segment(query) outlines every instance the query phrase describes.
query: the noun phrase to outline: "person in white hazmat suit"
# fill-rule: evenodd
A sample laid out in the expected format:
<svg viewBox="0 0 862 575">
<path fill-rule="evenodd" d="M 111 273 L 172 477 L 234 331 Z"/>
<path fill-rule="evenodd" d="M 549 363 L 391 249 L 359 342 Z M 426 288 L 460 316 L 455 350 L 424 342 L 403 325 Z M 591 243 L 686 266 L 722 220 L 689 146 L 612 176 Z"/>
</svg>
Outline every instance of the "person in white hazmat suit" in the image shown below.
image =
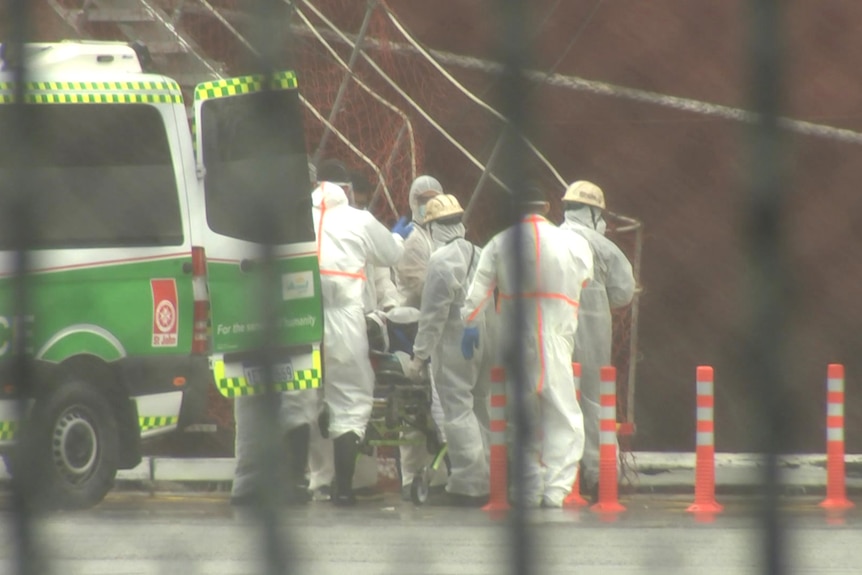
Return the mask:
<svg viewBox="0 0 862 575">
<path fill-rule="evenodd" d="M 395 269 L 395 283 L 401 298 L 401 305 L 421 309 L 422 294 L 426 276 L 428 263 L 433 249 L 433 242 L 424 221 L 427 204 L 432 198 L 443 194 L 443 187 L 437 179 L 429 175 L 419 175 L 411 184 L 408 199 L 410 205 L 413 230 L 404 243 L 404 254 Z M 410 501 L 410 488 L 415 474 L 428 463 L 428 455 L 425 447 L 413 445 L 402 445 L 399 449 L 401 467 L 402 499 Z M 444 416 L 433 380 L 432 372 L 432 417 L 441 429 Z M 441 466 L 431 479 L 431 487 L 445 486 L 447 480 L 446 469 Z M 410 432 L 418 436 L 420 432 Z"/>
<path fill-rule="evenodd" d="M 433 248 L 433 243 L 424 222 L 424 217 L 428 201 L 432 198 L 443 193 L 443 188 L 438 180 L 428 175 L 421 175 L 414 180 L 411 186 L 408 198 L 414 230 L 406 240 L 404 244 L 404 254 L 395 269 L 395 283 L 402 300 L 401 304 L 419 309 L 424 285 L 428 262 Z"/>
<path fill-rule="evenodd" d="M 376 266 L 369 263 L 366 270 L 369 279 L 366 283 L 365 300 L 365 306 L 366 314 L 376 313 L 378 318 L 382 318 L 381 312 L 386 312 L 399 305 L 400 298 L 393 280 L 391 268 Z M 370 456 L 363 454 L 358 457 L 354 479 L 354 491 L 374 493 L 378 482 L 379 475 L 377 455 L 377 450 L 373 449 Z M 354 206 L 359 209 L 367 210 L 372 194 L 370 189 L 358 182 L 358 178 L 362 178 L 362 184 L 368 184 L 360 174 L 351 174 L 354 190 L 357 200 Z M 359 204 L 360 191 L 366 191 L 363 203 Z M 405 231 L 409 234 L 410 230 Z"/>
<path fill-rule="evenodd" d="M 446 488 L 448 503 L 459 506 L 481 506 L 487 502 L 489 490 L 489 446 L 490 418 L 489 409 L 492 336 L 488 327 L 492 322 L 493 309 L 485 309 L 473 323 L 478 326 L 481 340 L 480 348 L 471 360 L 463 358 L 460 348 L 460 339 L 465 325 L 460 314 L 469 284 L 478 265 L 481 249 L 465 239 L 465 228 L 462 222 L 463 209 L 454 195 L 439 195 L 428 202 L 424 222 L 435 247 L 429 261 L 422 297 L 420 319 L 408 376 L 418 380 L 430 361 L 434 381 L 444 416 L 444 427 L 451 467 Z"/>
<path fill-rule="evenodd" d="M 550 208 L 540 187 L 533 185 L 527 187 L 521 205 L 523 215 L 520 221 L 493 237 L 484 248 L 462 312 L 466 326 L 461 344 L 464 357 L 470 357 L 481 342 L 477 321 L 485 307 L 493 305 L 495 289 L 499 299 L 499 332 L 501 358 L 511 358 L 518 348 L 522 354 L 525 380 L 516 385 L 511 366 L 505 364 L 510 406 L 516 391 L 522 393 L 532 432 L 526 446 L 524 506 L 560 507 L 573 486 L 584 445 L 583 415 L 576 399 L 571 364 L 582 286 L 593 276 L 593 262 L 589 244 L 581 237 L 560 229 L 544 218 Z M 520 234 L 523 269 L 520 286 L 516 281 L 515 238 L 516 228 Z M 525 322 L 520 330 L 516 320 L 516 303 L 522 302 Z"/>
<path fill-rule="evenodd" d="M 600 399 L 600 368 L 611 364 L 613 328 L 611 310 L 631 304 L 636 285 L 631 264 L 620 248 L 604 235 L 607 226 L 602 214 L 606 208 L 603 190 L 593 183 L 581 180 L 570 184 L 563 197 L 565 219 L 560 228 L 576 233 L 588 241 L 593 254 L 594 276 L 581 293 L 578 329 L 575 336 L 575 352 L 572 359 L 581 365 L 580 390 L 586 437 L 583 457 L 580 465 L 582 474 L 581 483 L 585 493 L 596 499 L 598 488 Z"/>
<path fill-rule="evenodd" d="M 373 405 L 374 376 L 368 355 L 364 300 L 367 264 L 385 267 L 396 265 L 403 252 L 401 237 L 392 233 L 368 212 L 352 208 L 342 187 L 329 182 L 322 182 L 312 193 L 313 213 L 321 278 L 321 286 L 324 310 L 324 338 L 323 345 L 324 375 L 324 400 L 328 414 L 327 435 L 333 439 L 335 475 L 335 492 L 331 500 L 338 505 L 352 505 L 355 501 L 352 486 L 359 441 L 363 438 Z"/>
<path fill-rule="evenodd" d="M 311 427 L 309 462 L 309 487 L 315 500 L 331 500 L 331 487 L 335 476 L 334 464 L 333 443 L 331 439 L 322 437 L 318 422 L 316 420 Z M 370 260 L 366 267 L 366 276 L 369 280 L 364 282 L 363 298 L 366 313 L 382 310 L 386 310 L 398 305 L 399 296 L 391 277 L 391 268 L 372 265 Z M 319 186 L 320 181 L 335 183 L 344 189 L 350 206 L 365 210 L 364 207 L 355 205 L 357 188 L 364 188 L 365 181 L 357 181 L 359 174 L 350 172 L 340 160 L 330 158 L 322 161 L 315 171 L 315 180 Z M 374 488 L 377 484 L 378 474 L 376 456 L 359 455 L 357 461 L 353 484 L 355 490 Z"/>
</svg>

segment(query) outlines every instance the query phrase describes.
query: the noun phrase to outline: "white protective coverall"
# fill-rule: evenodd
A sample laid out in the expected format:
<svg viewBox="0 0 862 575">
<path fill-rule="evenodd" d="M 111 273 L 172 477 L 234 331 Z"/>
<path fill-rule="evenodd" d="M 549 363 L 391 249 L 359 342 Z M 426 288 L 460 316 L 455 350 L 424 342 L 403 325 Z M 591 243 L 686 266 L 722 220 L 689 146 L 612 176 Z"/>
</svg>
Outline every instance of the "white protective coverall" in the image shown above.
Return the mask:
<svg viewBox="0 0 862 575">
<path fill-rule="evenodd" d="M 443 427 L 447 442 L 451 468 L 446 489 L 451 493 L 474 497 L 487 496 L 489 491 L 489 420 L 490 370 L 493 362 L 490 330 L 486 329 L 486 317 L 493 314 L 493 309 L 482 312 L 473 323 L 480 329 L 480 346 L 470 361 L 461 354 L 460 342 L 464 327 L 461 312 L 469 285 L 478 264 L 481 250 L 464 238 L 464 224 L 441 224 L 434 222 L 429 225 L 429 231 L 436 247 L 430 258 L 422 297 L 420 321 L 414 347 L 414 357 L 424 360 L 431 358 L 432 375 L 444 415 Z"/>
<path fill-rule="evenodd" d="M 334 439 L 345 433 L 352 432 L 362 439 L 371 413 L 373 401 L 374 377 L 368 354 L 364 302 L 364 296 L 367 264 L 385 267 L 396 265 L 403 251 L 401 240 L 375 219 L 371 213 L 350 207 L 342 187 L 323 181 L 312 195 L 314 224 L 318 245 L 324 313 L 324 399 L 329 411 L 329 435 Z"/>
<path fill-rule="evenodd" d="M 329 488 L 334 478 L 334 465 L 332 440 L 321 436 L 316 420 L 311 431 L 309 462 L 309 488 L 316 492 L 325 486 Z M 366 273 L 369 280 L 365 282 L 366 288 L 364 294 L 365 312 L 384 311 L 397 306 L 399 302 L 397 291 L 391 277 L 391 269 L 367 264 Z M 376 456 L 362 454 L 358 457 L 353 484 L 355 489 L 374 487 L 378 482 L 378 465 Z"/>
<path fill-rule="evenodd" d="M 592 255 L 587 241 L 574 234 L 561 230 L 539 215 L 526 215 L 521 222 L 496 235 L 483 250 L 462 314 L 468 327 L 473 327 L 483 308 L 493 304 L 495 288 L 499 290 L 499 352 L 509 358 L 517 347 L 522 351 L 526 381 L 522 389 L 533 431 L 527 450 L 525 477 L 525 505 L 559 507 L 572 487 L 584 446 L 584 432 L 582 414 L 576 399 L 571 368 L 575 332 L 578 325 L 578 304 L 583 284 L 593 275 Z M 519 225 L 521 234 L 523 270 L 520 291 L 516 293 L 514 232 Z M 522 300 L 525 317 L 524 331 L 518 333 L 515 312 L 516 299 Z M 513 394 L 513 379 L 507 370 L 508 394 Z"/>
<path fill-rule="evenodd" d="M 369 265 L 366 272 L 369 278 L 365 295 L 365 306 L 366 312 L 381 311 L 386 311 L 399 305 L 400 299 L 397 289 L 392 279 L 392 272 L 390 268 L 387 268 Z"/>
<path fill-rule="evenodd" d="M 581 293 L 578 329 L 576 333 L 573 360 L 581 364 L 581 400 L 586 436 L 584 453 L 581 464 L 583 473 L 582 484 L 586 490 L 598 483 L 600 399 L 600 370 L 602 366 L 612 365 L 612 339 L 613 331 L 611 310 L 628 305 L 632 300 L 635 289 L 635 281 L 631 264 L 626 256 L 614 242 L 604 236 L 606 224 L 600 215 L 601 209 L 589 206 L 582 206 L 575 209 L 567 209 L 561 229 L 573 231 L 588 241 L 593 254 L 594 264 L 594 276 Z"/>
<path fill-rule="evenodd" d="M 395 283 L 401 298 L 401 305 L 420 309 L 423 288 L 429 259 L 433 250 L 433 242 L 424 223 L 424 203 L 421 198 L 444 193 L 442 186 L 436 178 L 428 175 L 420 175 L 412 182 L 408 197 L 414 229 L 404 242 L 404 254 L 395 268 Z M 414 476 L 427 462 L 429 457 L 423 446 L 404 445 L 399 448 L 401 461 L 402 483 L 405 488 L 411 484 Z M 444 417 L 433 381 L 432 371 L 432 416 L 441 428 Z M 443 485 L 447 482 L 446 471 L 442 466 L 432 478 L 431 486 Z"/>
</svg>

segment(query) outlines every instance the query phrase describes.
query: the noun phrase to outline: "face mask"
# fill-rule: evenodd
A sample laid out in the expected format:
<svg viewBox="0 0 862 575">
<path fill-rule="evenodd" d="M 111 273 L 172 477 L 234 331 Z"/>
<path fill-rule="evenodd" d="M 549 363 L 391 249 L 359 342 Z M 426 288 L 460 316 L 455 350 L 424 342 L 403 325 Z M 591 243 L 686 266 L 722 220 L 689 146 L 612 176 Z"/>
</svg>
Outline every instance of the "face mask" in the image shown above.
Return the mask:
<svg viewBox="0 0 862 575">
<path fill-rule="evenodd" d="M 443 225 L 430 222 L 428 225 L 429 236 L 435 249 L 443 246 L 458 238 L 463 238 L 466 232 L 465 227 L 462 223 Z"/>
<path fill-rule="evenodd" d="M 604 235 L 606 231 L 606 223 L 604 219 L 600 218 L 598 222 L 596 224 L 596 231 L 601 234 Z"/>
<path fill-rule="evenodd" d="M 424 221 L 425 216 L 426 212 L 426 205 L 423 204 L 418 207 L 418 219 L 420 222 Z"/>
</svg>

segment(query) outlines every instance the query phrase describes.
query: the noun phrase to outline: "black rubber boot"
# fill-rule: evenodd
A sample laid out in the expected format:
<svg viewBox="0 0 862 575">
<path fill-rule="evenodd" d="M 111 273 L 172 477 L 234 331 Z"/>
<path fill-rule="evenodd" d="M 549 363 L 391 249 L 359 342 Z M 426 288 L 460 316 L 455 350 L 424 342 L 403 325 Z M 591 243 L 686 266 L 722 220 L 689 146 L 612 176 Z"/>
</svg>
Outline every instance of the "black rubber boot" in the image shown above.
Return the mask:
<svg viewBox="0 0 862 575">
<path fill-rule="evenodd" d="M 352 488 L 352 481 L 355 469 L 358 452 L 359 437 L 354 432 L 348 432 L 334 439 L 335 492 L 332 498 L 333 503 L 338 506 L 350 506 L 355 504 L 355 498 Z"/>
<path fill-rule="evenodd" d="M 288 431 L 285 440 L 287 469 L 286 474 L 287 483 L 286 502 L 290 504 L 303 504 L 310 501 L 311 495 L 306 475 L 308 460 L 310 436 L 310 425 L 305 424 Z"/>
</svg>

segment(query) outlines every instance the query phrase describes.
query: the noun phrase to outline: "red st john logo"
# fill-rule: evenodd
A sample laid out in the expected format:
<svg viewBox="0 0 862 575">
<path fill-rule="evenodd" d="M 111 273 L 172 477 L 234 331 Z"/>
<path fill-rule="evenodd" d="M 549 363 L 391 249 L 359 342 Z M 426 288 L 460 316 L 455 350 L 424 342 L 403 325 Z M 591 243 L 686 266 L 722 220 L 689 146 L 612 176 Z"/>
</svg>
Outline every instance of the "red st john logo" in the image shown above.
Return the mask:
<svg viewBox="0 0 862 575">
<path fill-rule="evenodd" d="M 153 332 L 152 345 L 156 347 L 177 346 L 178 322 L 178 301 L 176 284 L 174 279 L 151 279 L 151 288 L 153 299 Z"/>
</svg>

